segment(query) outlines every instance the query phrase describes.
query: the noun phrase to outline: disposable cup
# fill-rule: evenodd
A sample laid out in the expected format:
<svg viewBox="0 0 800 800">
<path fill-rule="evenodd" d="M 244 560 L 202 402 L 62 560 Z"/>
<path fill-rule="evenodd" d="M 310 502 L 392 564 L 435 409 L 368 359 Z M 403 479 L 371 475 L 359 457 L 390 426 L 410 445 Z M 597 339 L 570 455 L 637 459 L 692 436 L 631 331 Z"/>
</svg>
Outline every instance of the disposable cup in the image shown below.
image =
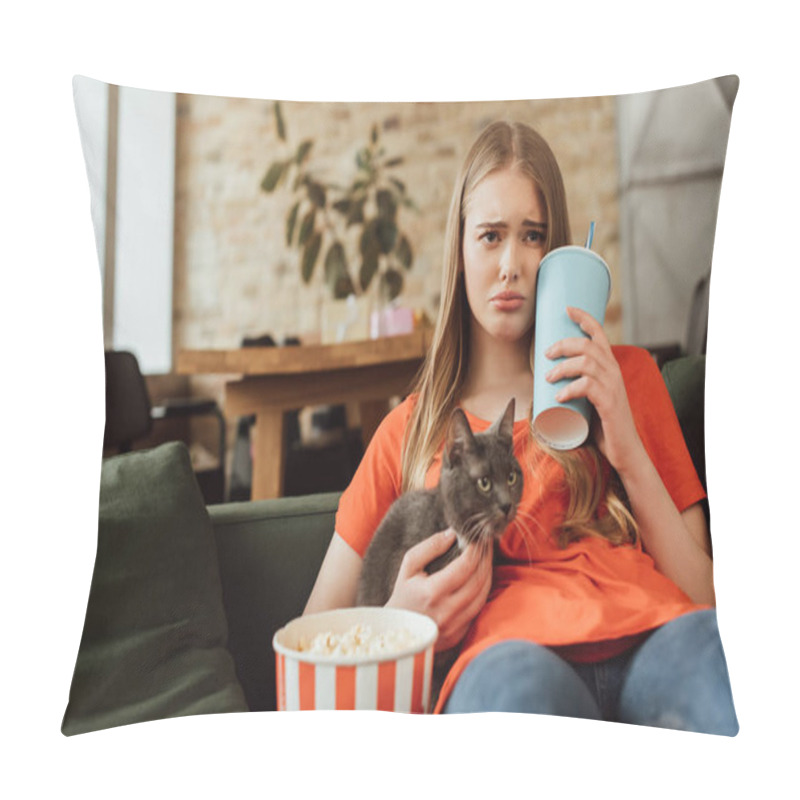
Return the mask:
<svg viewBox="0 0 800 800">
<path fill-rule="evenodd" d="M 537 277 L 534 354 L 533 431 L 539 440 L 557 450 L 568 450 L 582 445 L 589 434 L 592 408 L 586 397 L 560 402 L 554 396 L 574 378 L 567 378 L 551 383 L 544 376 L 564 358 L 548 359 L 544 351 L 561 339 L 588 336 L 567 316 L 567 306 L 576 307 L 586 311 L 603 324 L 611 287 L 610 272 L 607 263 L 591 249 L 579 246 L 564 246 L 553 250 L 541 260 Z"/>
<path fill-rule="evenodd" d="M 276 632 L 273 638 L 273 646 L 276 656 L 277 710 L 380 710 L 413 713 L 426 713 L 430 710 L 433 652 L 438 633 L 437 624 L 428 616 L 407 610 L 378 607 L 358 607 L 326 611 L 297 618 Z M 368 627 L 374 636 L 402 631 L 413 636 L 414 642 L 381 653 L 344 655 L 317 653 L 301 648 L 318 634 L 344 635 L 358 625 Z"/>
</svg>

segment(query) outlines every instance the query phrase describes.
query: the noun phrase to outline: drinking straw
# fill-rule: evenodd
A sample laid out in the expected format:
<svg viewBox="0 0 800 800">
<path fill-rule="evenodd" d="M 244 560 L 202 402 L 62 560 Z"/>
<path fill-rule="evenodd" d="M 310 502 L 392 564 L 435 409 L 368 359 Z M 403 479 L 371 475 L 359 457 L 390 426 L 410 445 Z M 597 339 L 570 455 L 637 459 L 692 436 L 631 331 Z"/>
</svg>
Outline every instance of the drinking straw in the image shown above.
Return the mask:
<svg viewBox="0 0 800 800">
<path fill-rule="evenodd" d="M 586 241 L 585 248 L 590 249 L 592 244 L 594 233 L 595 227 L 595 223 L 593 220 L 590 224 L 590 226 Z"/>
</svg>

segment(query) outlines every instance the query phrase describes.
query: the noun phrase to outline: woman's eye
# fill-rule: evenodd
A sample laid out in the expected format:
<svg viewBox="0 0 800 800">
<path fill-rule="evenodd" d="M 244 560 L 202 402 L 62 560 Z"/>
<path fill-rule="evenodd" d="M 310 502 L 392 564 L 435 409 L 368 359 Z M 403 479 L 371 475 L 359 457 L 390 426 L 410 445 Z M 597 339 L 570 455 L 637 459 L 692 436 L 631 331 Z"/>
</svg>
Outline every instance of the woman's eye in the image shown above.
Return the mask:
<svg viewBox="0 0 800 800">
<path fill-rule="evenodd" d="M 495 231 L 488 231 L 482 235 L 481 238 L 484 242 L 490 243 L 494 243 L 498 241 L 498 233 Z"/>
<path fill-rule="evenodd" d="M 509 474 L 508 481 L 508 486 L 512 486 L 516 483 L 517 479 L 517 474 L 514 470 Z"/>
<path fill-rule="evenodd" d="M 482 492 L 487 493 L 491 490 L 492 484 L 489 478 L 484 476 L 478 479 L 477 483 L 479 488 Z"/>
<path fill-rule="evenodd" d="M 545 238 L 543 233 L 539 231 L 532 230 L 528 232 L 527 237 L 528 241 L 538 244 L 543 243 Z"/>
</svg>

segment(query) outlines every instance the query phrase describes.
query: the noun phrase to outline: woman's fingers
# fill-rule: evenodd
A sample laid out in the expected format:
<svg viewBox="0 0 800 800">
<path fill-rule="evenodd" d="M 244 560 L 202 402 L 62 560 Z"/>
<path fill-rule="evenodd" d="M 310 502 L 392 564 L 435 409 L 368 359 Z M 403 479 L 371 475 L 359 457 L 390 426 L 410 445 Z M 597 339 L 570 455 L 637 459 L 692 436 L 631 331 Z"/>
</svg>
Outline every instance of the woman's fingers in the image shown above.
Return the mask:
<svg viewBox="0 0 800 800">
<path fill-rule="evenodd" d="M 566 310 L 569 317 L 574 322 L 593 340 L 607 343 L 607 339 L 603 328 L 599 321 L 594 318 L 591 314 L 579 308 L 568 306 Z"/>
<path fill-rule="evenodd" d="M 546 357 L 552 360 L 561 357 L 570 357 L 580 355 L 588 352 L 591 346 L 592 340 L 584 337 L 569 337 L 564 339 L 559 340 L 549 347 L 545 352 Z"/>
<path fill-rule="evenodd" d="M 589 379 L 585 377 L 581 377 L 573 380 L 555 394 L 555 399 L 561 403 L 583 397 L 586 397 L 590 402 L 592 401 L 591 392 L 592 385 Z"/>
<path fill-rule="evenodd" d="M 466 582 L 450 597 L 457 616 L 463 618 L 466 622 L 470 622 L 482 607 L 485 602 L 491 587 L 491 558 L 489 558 L 487 567 L 487 559 L 482 559 L 477 568 Z"/>
<path fill-rule="evenodd" d="M 454 596 L 471 579 L 480 563 L 479 557 L 474 547 L 468 546 L 460 555 L 440 571 L 433 574 L 430 578 L 431 591 L 444 596 Z"/>
<path fill-rule="evenodd" d="M 586 355 L 582 355 L 565 359 L 557 364 L 546 373 L 545 378 L 551 383 L 562 379 L 575 377 L 582 375 L 597 375 L 601 369 L 601 365 L 595 360 Z"/>
<path fill-rule="evenodd" d="M 447 552 L 456 540 L 456 533 L 451 527 L 429 537 L 408 550 L 402 560 L 399 574 L 406 578 L 422 571 L 433 560 Z"/>
<path fill-rule="evenodd" d="M 587 312 L 573 307 L 567 307 L 567 313 L 571 320 L 579 326 L 586 336 L 567 337 L 556 342 L 544 352 L 548 358 L 577 355 L 589 351 L 594 343 L 603 352 L 611 353 L 610 343 L 601 324 Z"/>
<path fill-rule="evenodd" d="M 432 536 L 410 549 L 403 558 L 393 594 L 388 603 L 405 607 L 411 607 L 434 618 L 441 632 L 436 648 L 442 650 L 454 646 L 462 639 L 472 620 L 484 604 L 491 586 L 492 564 L 492 547 L 480 548 L 471 544 L 444 568 L 430 575 L 424 570 L 428 563 L 446 552 L 456 539 L 452 528 Z"/>
<path fill-rule="evenodd" d="M 462 585 L 452 593 L 444 596 L 442 600 L 439 649 L 447 649 L 462 640 L 473 620 L 485 603 L 491 587 L 492 569 L 491 547 L 487 553 L 475 554 L 478 560 L 476 567 Z M 460 558 L 468 557 L 468 552 L 464 552 Z"/>
</svg>

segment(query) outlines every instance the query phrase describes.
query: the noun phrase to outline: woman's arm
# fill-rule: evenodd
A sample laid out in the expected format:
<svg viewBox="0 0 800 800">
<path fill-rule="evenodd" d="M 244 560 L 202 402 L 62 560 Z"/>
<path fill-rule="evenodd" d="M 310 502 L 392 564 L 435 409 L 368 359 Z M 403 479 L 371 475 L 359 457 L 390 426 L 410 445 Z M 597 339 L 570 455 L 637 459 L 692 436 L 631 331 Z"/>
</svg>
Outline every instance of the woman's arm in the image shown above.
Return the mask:
<svg viewBox="0 0 800 800">
<path fill-rule="evenodd" d="M 449 529 L 428 538 L 410 549 L 404 556 L 392 595 L 386 605 L 418 611 L 433 618 L 440 630 L 436 650 L 448 649 L 459 643 L 466 633 L 473 619 L 485 602 L 491 587 L 492 563 L 491 550 L 482 554 L 476 546 L 468 546 L 462 554 L 443 569 L 431 575 L 425 571 L 425 566 L 450 548 L 455 540 L 455 533 Z M 303 614 L 309 614 L 336 608 L 352 607 L 355 603 L 363 560 L 338 533 L 334 533 Z"/>
<path fill-rule="evenodd" d="M 546 376 L 551 382 L 569 376 L 576 378 L 555 396 L 560 401 L 581 397 L 587 397 L 597 412 L 600 424 L 594 432 L 597 445 L 620 476 L 639 527 L 643 546 L 654 560 L 657 569 L 679 586 L 696 603 L 715 604 L 708 532 L 702 510 L 697 504 L 679 512 L 641 441 L 634 422 L 621 372 L 601 325 L 589 313 L 569 307 L 568 314 L 590 338 L 563 339 L 546 352 L 549 358 L 566 357 Z"/>
<path fill-rule="evenodd" d="M 355 604 L 357 588 L 363 562 L 361 557 L 352 549 L 338 533 L 334 532 L 313 588 L 303 613 L 308 614 L 337 608 L 350 607 Z"/>
<path fill-rule="evenodd" d="M 705 516 L 700 505 L 696 503 L 682 512 L 678 511 L 643 446 L 639 460 L 624 468 L 620 475 L 638 524 L 643 546 L 653 559 L 657 569 L 672 580 L 695 602 L 716 605 L 713 584 L 713 565 L 710 553 L 710 541 Z"/>
</svg>

